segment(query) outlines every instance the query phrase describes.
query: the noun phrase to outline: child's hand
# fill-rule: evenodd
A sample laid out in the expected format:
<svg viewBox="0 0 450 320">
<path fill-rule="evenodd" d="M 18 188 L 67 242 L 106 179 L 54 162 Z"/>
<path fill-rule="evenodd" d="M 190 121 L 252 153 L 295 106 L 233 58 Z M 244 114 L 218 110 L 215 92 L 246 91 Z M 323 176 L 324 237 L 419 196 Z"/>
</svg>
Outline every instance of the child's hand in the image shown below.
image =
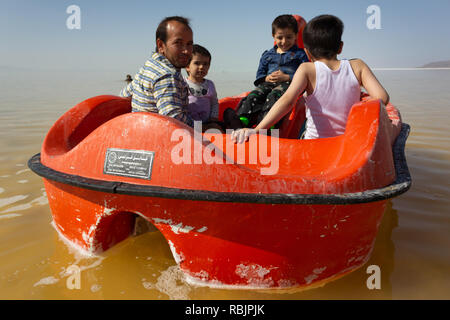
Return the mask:
<svg viewBox="0 0 450 320">
<path fill-rule="evenodd" d="M 271 74 L 267 76 L 266 75 L 265 81 L 268 82 L 275 83 L 276 81 L 275 82 L 275 77 L 273 75 L 273 73 Z"/>
<path fill-rule="evenodd" d="M 250 135 L 258 133 L 256 132 L 258 131 L 254 129 L 244 128 L 243 129 L 239 129 L 232 132 L 231 136 L 231 140 L 235 143 L 243 143 L 249 140 Z"/>
<path fill-rule="evenodd" d="M 277 70 L 266 77 L 266 81 L 269 82 L 278 83 L 283 82 L 290 81 L 290 79 L 289 75 L 286 74 L 280 70 Z"/>
</svg>

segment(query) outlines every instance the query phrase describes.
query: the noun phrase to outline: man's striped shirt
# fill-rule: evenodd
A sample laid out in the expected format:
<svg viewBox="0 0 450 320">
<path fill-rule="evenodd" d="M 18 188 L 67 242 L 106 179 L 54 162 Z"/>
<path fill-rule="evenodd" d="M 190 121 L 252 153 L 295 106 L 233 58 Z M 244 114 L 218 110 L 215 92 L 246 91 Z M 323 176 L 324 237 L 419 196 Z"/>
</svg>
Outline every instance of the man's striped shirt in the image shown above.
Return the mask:
<svg viewBox="0 0 450 320">
<path fill-rule="evenodd" d="M 175 68 L 165 56 L 155 52 L 145 63 L 144 65 L 135 76 L 133 81 L 126 86 L 119 94 L 123 97 L 132 97 L 132 112 L 153 112 L 175 118 L 193 127 L 193 121 L 187 112 L 188 102 L 188 86 L 182 76 L 181 72 Z"/>
</svg>

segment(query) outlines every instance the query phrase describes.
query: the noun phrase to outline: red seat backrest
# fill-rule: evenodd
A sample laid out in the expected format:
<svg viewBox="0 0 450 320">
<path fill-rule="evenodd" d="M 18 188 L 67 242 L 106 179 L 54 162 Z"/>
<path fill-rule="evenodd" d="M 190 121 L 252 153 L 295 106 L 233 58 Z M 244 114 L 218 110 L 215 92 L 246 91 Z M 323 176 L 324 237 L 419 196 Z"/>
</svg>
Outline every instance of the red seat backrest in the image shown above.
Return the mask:
<svg viewBox="0 0 450 320">
<path fill-rule="evenodd" d="M 306 25 L 306 21 L 301 16 L 297 15 L 293 15 L 293 16 L 296 20 L 298 25 L 298 29 L 297 46 L 300 48 L 304 49 L 303 36 L 302 37 L 303 31 Z"/>
<path fill-rule="evenodd" d="M 305 110 L 304 99 L 300 96 L 295 103 L 295 105 L 290 114 L 286 115 L 280 127 L 280 138 L 289 138 L 294 139 L 298 138 L 299 133 L 302 126 L 306 118 L 305 114 Z M 303 36 L 303 31 L 306 25 L 306 21 L 301 16 L 297 15 L 292 15 L 296 20 L 298 24 L 298 28 L 297 47 L 304 49 Z"/>
</svg>

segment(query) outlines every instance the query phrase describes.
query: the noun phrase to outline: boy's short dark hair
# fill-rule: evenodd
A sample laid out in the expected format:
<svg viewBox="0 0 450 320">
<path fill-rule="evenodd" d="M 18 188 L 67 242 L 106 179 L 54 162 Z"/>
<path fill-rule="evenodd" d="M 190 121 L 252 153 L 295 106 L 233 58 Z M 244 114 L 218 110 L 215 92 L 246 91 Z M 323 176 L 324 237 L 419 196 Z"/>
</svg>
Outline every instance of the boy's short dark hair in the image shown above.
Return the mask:
<svg viewBox="0 0 450 320">
<path fill-rule="evenodd" d="M 344 26 L 343 22 L 338 17 L 331 15 L 321 15 L 314 18 L 308 22 L 303 31 L 303 40 L 305 48 L 310 52 L 313 57 L 317 59 L 322 58 L 330 59 L 339 52 Z"/>
<path fill-rule="evenodd" d="M 291 15 L 285 14 L 287 15 L 281 15 L 275 18 L 275 19 L 272 24 L 272 35 L 275 35 L 276 29 L 283 29 L 288 28 L 292 30 L 295 34 L 298 34 L 298 24 L 295 18 Z"/>
<path fill-rule="evenodd" d="M 211 55 L 209 51 L 201 45 L 195 44 L 193 46 L 192 56 L 196 54 L 199 54 L 209 58 L 210 63 L 211 61 Z"/>
<path fill-rule="evenodd" d="M 181 23 L 185 25 L 188 29 L 192 30 L 189 24 L 189 19 L 179 16 L 170 16 L 172 17 L 167 17 L 162 20 L 158 26 L 156 32 L 156 40 L 159 39 L 166 43 L 167 39 L 167 26 L 170 21 L 176 21 Z"/>
</svg>

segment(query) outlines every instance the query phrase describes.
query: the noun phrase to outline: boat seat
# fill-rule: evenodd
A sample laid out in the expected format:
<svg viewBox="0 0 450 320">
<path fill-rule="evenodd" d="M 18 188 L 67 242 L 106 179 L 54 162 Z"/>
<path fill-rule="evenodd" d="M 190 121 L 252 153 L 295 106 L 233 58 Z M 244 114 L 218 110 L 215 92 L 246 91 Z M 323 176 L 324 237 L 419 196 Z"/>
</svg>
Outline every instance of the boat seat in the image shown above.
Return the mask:
<svg viewBox="0 0 450 320">
<path fill-rule="evenodd" d="M 129 99 L 125 99 L 117 96 L 106 95 L 102 95 L 85 100 L 67 112 L 55 122 L 54 127 L 50 131 L 47 139 L 48 143 L 45 144 L 45 150 L 48 154 L 57 155 L 68 152 L 82 141 L 93 131 L 108 121 L 120 115 L 131 112 L 131 104 Z"/>
<path fill-rule="evenodd" d="M 295 106 L 290 113 L 283 118 L 280 128 L 280 138 L 299 139 L 300 131 L 306 119 L 304 99 L 303 96 L 299 96 L 295 102 Z M 298 30 L 297 45 L 299 48 L 304 49 L 303 36 L 303 31 L 306 25 L 306 20 L 302 17 L 298 15 L 292 15 L 296 20 L 298 24 Z"/>
</svg>

